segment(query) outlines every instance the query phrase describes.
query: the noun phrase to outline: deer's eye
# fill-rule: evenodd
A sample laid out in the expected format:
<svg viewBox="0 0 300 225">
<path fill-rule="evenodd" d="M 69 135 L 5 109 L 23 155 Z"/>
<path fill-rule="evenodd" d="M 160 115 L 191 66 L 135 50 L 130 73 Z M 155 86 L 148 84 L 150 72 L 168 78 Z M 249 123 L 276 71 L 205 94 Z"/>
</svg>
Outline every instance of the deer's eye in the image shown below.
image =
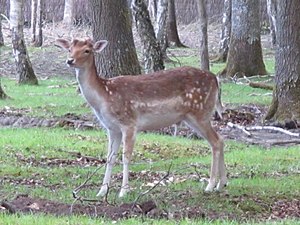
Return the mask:
<svg viewBox="0 0 300 225">
<path fill-rule="evenodd" d="M 85 50 L 85 53 L 88 54 L 90 53 L 90 50 Z"/>
</svg>

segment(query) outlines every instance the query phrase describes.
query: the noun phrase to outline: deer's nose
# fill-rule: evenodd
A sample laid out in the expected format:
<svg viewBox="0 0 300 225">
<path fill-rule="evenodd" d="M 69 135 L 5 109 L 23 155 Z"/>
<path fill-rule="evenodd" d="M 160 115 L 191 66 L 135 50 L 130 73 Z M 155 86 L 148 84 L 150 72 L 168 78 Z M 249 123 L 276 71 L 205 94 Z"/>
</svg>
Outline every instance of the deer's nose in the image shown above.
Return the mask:
<svg viewBox="0 0 300 225">
<path fill-rule="evenodd" d="M 73 65 L 74 63 L 74 59 L 72 58 L 70 58 L 66 60 L 66 63 L 69 65 Z"/>
</svg>

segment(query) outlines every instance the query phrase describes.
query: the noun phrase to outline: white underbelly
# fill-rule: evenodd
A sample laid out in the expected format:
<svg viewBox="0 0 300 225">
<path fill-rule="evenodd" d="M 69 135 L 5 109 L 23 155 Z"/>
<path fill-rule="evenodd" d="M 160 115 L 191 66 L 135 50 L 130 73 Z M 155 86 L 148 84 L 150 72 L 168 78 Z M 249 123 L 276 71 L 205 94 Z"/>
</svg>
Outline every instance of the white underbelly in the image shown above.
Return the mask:
<svg viewBox="0 0 300 225">
<path fill-rule="evenodd" d="M 153 130 L 158 129 L 169 126 L 178 122 L 182 121 L 182 114 L 176 113 L 170 113 L 168 114 L 163 115 L 159 114 L 145 114 L 137 120 L 137 129 L 140 131 L 149 130 Z"/>
</svg>

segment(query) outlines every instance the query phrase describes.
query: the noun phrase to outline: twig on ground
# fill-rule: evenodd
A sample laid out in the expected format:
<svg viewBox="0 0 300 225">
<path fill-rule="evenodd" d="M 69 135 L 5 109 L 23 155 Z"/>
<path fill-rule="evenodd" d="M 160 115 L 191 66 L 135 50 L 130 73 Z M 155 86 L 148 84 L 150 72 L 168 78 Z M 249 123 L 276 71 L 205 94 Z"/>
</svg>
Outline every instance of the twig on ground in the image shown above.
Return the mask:
<svg viewBox="0 0 300 225">
<path fill-rule="evenodd" d="M 232 128 L 236 128 L 240 130 L 248 136 L 249 136 L 253 135 L 245 129 L 245 127 L 235 124 L 231 123 L 233 122 L 228 122 L 227 125 Z"/>
<path fill-rule="evenodd" d="M 198 180 L 202 183 L 208 183 L 209 182 L 209 178 L 205 177 L 201 177 L 201 174 L 198 172 L 197 167 L 196 165 L 192 165 L 192 166 L 194 169 L 198 177 Z"/>
<path fill-rule="evenodd" d="M 270 92 L 268 93 L 260 94 L 256 93 L 252 93 L 248 95 L 250 96 L 271 96 L 274 94 Z"/>
<path fill-rule="evenodd" d="M 71 213 L 72 213 L 74 204 L 78 201 L 84 202 L 99 202 L 99 199 L 90 199 L 79 196 L 78 194 L 83 188 L 87 183 L 96 173 L 99 169 L 103 167 L 103 165 L 98 167 L 91 173 L 91 175 L 88 174 L 87 177 L 87 179 L 81 184 L 72 191 L 73 198 L 75 199 L 71 205 L 70 212 Z"/>
<path fill-rule="evenodd" d="M 138 200 L 143 196 L 147 194 L 157 187 L 158 185 L 168 177 L 169 177 L 172 165 L 172 163 L 171 163 L 166 174 L 156 183 L 152 187 L 145 191 L 140 193 L 133 202 L 132 205 L 131 211 L 132 209 L 133 211 L 133 209 L 137 204 Z"/>
<path fill-rule="evenodd" d="M 104 159 L 100 159 L 95 157 L 83 155 L 82 153 L 73 151 L 67 151 L 60 149 L 59 150 L 59 151 L 67 153 L 73 156 L 76 156 L 77 158 L 81 158 L 85 159 L 89 161 L 94 161 L 102 164 L 103 162 L 104 164 Z"/>
</svg>

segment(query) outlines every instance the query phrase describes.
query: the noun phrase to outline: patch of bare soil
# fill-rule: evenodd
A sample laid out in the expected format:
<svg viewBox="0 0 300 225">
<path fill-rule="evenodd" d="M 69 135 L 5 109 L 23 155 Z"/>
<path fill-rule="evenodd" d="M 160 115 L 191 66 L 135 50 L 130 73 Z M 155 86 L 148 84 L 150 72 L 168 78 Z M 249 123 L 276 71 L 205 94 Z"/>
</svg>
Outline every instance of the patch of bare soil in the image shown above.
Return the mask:
<svg viewBox="0 0 300 225">
<path fill-rule="evenodd" d="M 44 199 L 36 198 L 32 198 L 26 195 L 20 195 L 13 200 L 9 202 L 2 202 L 2 207 L 6 208 L 10 213 L 42 213 L 55 215 L 59 216 L 66 215 L 84 215 L 92 217 L 105 217 L 113 219 L 118 219 L 139 216 L 147 214 L 155 208 L 156 208 L 156 204 L 152 201 L 144 202 L 140 204 L 122 204 L 118 206 L 109 205 L 109 204 L 100 202 L 96 204 L 69 204 L 61 203 Z"/>
<path fill-rule="evenodd" d="M 23 163 L 27 164 L 31 166 L 48 167 L 56 167 L 77 166 L 83 166 L 81 167 L 88 166 L 100 166 L 106 164 L 106 159 L 99 159 L 94 157 L 82 155 L 80 152 L 67 152 L 71 155 L 75 157 L 75 159 L 71 159 L 53 158 L 43 157 L 37 160 L 34 156 L 25 158 L 21 153 L 16 153 L 17 160 Z"/>
<path fill-rule="evenodd" d="M 33 198 L 26 195 L 20 195 L 11 201 L 4 201 L 1 203 L 0 212 L 15 213 L 37 213 L 50 214 L 58 216 L 67 215 L 83 215 L 91 217 L 104 217 L 116 220 L 126 218 L 141 216 L 146 216 L 150 218 L 182 219 L 183 218 L 204 218 L 212 220 L 217 219 L 234 219 L 240 221 L 254 218 L 258 221 L 283 219 L 292 218 L 300 218 L 300 200 L 296 199 L 291 201 L 285 200 L 276 200 L 270 205 L 255 197 L 243 196 L 237 197 L 231 196 L 232 202 L 236 201 L 237 206 L 240 210 L 244 211 L 243 215 L 239 217 L 232 213 L 209 211 L 202 209 L 201 205 L 190 207 L 188 206 L 180 199 L 171 203 L 176 206 L 176 210 L 165 211 L 158 208 L 156 201 L 150 200 L 139 203 L 124 203 L 119 205 L 109 204 L 108 202 L 102 201 L 91 203 L 79 203 L 67 204 L 40 198 Z M 241 206 L 244 200 L 252 199 L 255 204 L 262 208 L 262 212 L 258 212 L 246 206 Z"/>
<path fill-rule="evenodd" d="M 99 124 L 96 120 L 94 116 L 90 114 L 88 115 L 76 115 L 69 113 L 61 117 L 43 118 L 28 116 L 28 113 L 30 113 L 30 110 L 25 108 L 23 109 L 16 109 L 12 107 L 5 107 L 2 109 L 0 109 L 0 127 L 17 127 L 21 128 L 40 127 L 62 127 L 66 128 L 85 129 L 92 129 L 99 128 Z"/>
</svg>

